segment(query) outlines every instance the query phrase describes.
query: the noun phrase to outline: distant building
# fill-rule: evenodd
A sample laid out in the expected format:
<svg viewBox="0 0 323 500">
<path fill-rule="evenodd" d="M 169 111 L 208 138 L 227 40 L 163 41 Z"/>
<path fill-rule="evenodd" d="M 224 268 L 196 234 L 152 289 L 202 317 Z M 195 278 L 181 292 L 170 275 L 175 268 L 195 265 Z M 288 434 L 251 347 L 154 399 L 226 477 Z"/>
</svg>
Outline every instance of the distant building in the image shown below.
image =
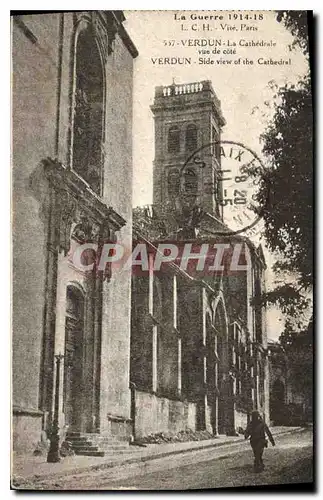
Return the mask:
<svg viewBox="0 0 323 500">
<path fill-rule="evenodd" d="M 53 417 L 55 373 L 55 354 L 62 354 L 59 418 L 61 432 L 71 431 L 128 437 L 131 432 L 129 391 L 131 270 L 115 278 L 106 271 L 104 279 L 77 270 L 71 260 L 71 252 L 77 243 L 117 239 L 125 245 L 131 245 L 132 231 L 132 120 L 133 60 L 138 54 L 123 25 L 124 17 L 122 11 L 93 11 L 13 16 L 12 22 L 13 186 L 13 329 L 12 344 L 13 364 L 12 391 L 13 413 L 13 446 L 16 451 L 33 451 L 44 430 L 49 437 Z"/>
<path fill-rule="evenodd" d="M 270 402 L 269 413 L 271 422 L 276 425 L 282 425 L 284 422 L 286 410 L 287 398 L 288 372 L 288 360 L 285 352 L 281 345 L 278 342 L 268 341 L 269 357 L 270 387 Z"/>
<path fill-rule="evenodd" d="M 312 370 L 308 368 L 306 373 L 299 374 L 303 380 L 299 380 L 296 373 L 302 371 L 302 365 L 307 356 L 309 361 L 307 366 L 311 368 L 312 358 L 312 354 L 307 350 L 295 356 L 295 353 L 288 353 L 279 342 L 269 340 L 268 345 L 270 384 L 269 394 L 270 398 L 269 412 L 271 424 L 278 425 L 298 425 L 304 422 L 308 422 L 312 420 L 312 392 L 311 388 L 312 382 Z M 308 386 L 310 390 L 303 390 Z M 307 382 L 303 383 L 307 377 Z M 295 374 L 295 367 L 297 371 Z"/>
<path fill-rule="evenodd" d="M 176 432 L 187 429 L 209 431 L 215 434 L 233 434 L 245 427 L 252 409 L 257 408 L 269 419 L 269 382 L 265 312 L 262 307 L 251 304 L 251 300 L 260 295 L 264 287 L 264 271 L 266 267 L 261 247 L 257 248 L 248 239 L 235 235 L 226 238 L 233 245 L 238 242 L 244 243 L 248 270 L 237 275 L 223 275 L 196 277 L 174 265 L 166 265 L 163 272 L 154 272 L 151 265 L 146 275 L 133 274 L 132 287 L 131 354 L 130 378 L 136 393 L 133 399 L 136 432 L 137 436 L 160 432 Z M 161 242 L 171 242 L 180 246 L 186 242 L 215 244 L 224 238 L 210 235 L 210 230 L 229 231 L 223 222 L 218 193 L 219 188 L 215 173 L 221 166 L 220 150 L 214 144 L 208 149 L 200 149 L 204 145 L 220 141 L 222 128 L 225 124 L 220 102 L 209 81 L 156 88 L 152 110 L 155 121 L 155 148 L 153 198 L 153 205 L 134 210 L 134 240 L 148 242 L 151 260 L 155 254 L 155 247 Z M 194 164 L 182 171 L 186 161 L 195 151 L 200 150 L 199 160 L 204 162 L 204 169 Z M 205 180 L 210 188 L 199 193 L 198 203 L 196 193 Z"/>
</svg>

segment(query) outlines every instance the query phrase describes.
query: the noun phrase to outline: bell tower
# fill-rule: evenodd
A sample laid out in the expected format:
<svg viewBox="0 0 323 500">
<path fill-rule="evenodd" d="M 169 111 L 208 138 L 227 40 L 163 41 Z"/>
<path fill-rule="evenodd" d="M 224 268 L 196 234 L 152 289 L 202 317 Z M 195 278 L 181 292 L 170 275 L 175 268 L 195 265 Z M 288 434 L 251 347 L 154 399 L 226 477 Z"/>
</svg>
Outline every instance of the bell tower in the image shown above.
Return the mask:
<svg viewBox="0 0 323 500">
<path fill-rule="evenodd" d="M 221 197 L 218 172 L 221 168 L 220 155 L 220 146 L 214 142 L 219 143 L 221 136 L 221 131 L 226 122 L 221 111 L 221 104 L 214 91 L 210 80 L 185 84 L 173 84 L 169 86 L 159 86 L 155 88 L 155 96 L 154 103 L 151 108 L 154 115 L 155 129 L 155 154 L 153 176 L 153 203 L 158 206 L 173 205 L 178 207 L 178 203 L 183 203 L 183 195 L 192 204 L 201 208 L 220 218 L 221 212 L 218 201 Z"/>
</svg>

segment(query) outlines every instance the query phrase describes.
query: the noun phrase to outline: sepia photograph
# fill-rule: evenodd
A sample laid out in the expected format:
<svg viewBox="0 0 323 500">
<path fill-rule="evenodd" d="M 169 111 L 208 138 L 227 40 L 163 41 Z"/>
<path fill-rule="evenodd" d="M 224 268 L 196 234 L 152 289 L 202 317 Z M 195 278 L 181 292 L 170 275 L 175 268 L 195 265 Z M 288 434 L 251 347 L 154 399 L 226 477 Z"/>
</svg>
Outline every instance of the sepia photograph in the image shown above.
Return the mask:
<svg viewBox="0 0 323 500">
<path fill-rule="evenodd" d="M 314 342 L 313 325 L 313 196 L 313 106 L 315 23 L 313 11 L 299 10 L 90 10 L 86 11 L 10 11 L 11 47 L 11 303 L 11 489 L 25 491 L 95 491 L 99 490 L 178 491 L 230 491 L 314 490 L 313 411 Z"/>
</svg>

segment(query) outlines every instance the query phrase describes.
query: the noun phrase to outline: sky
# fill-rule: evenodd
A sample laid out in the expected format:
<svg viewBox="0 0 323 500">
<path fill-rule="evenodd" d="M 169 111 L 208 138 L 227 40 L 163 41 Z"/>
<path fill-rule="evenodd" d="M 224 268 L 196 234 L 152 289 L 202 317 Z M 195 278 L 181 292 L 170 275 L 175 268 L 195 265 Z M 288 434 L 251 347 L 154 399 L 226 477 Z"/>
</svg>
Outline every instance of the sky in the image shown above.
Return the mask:
<svg viewBox="0 0 323 500">
<path fill-rule="evenodd" d="M 261 153 L 260 135 L 264 130 L 272 113 L 274 91 L 268 83 L 273 81 L 279 86 L 296 83 L 307 71 L 307 62 L 299 50 L 290 51 L 289 47 L 294 39 L 281 23 L 276 21 L 274 12 L 266 11 L 183 11 L 177 12 L 177 18 L 184 16 L 185 20 L 175 20 L 176 11 L 125 11 L 126 20 L 124 25 L 138 50 L 139 54 L 134 63 L 133 153 L 134 167 L 133 206 L 143 205 L 152 203 L 152 181 L 154 150 L 154 128 L 153 117 L 150 107 L 153 103 L 155 87 L 159 85 L 170 85 L 174 79 L 176 84 L 211 80 L 214 89 L 221 102 L 222 111 L 226 120 L 221 139 L 241 142 L 257 153 L 266 165 L 266 160 Z M 203 47 L 187 45 L 195 40 L 215 40 L 221 40 L 222 44 L 220 50 L 236 50 L 235 54 L 202 54 L 197 52 Z M 281 331 L 281 316 L 277 310 L 272 310 L 268 315 L 268 337 L 276 339 Z M 152 58 L 181 57 L 191 58 L 191 65 L 176 65 L 152 64 Z M 274 259 L 265 246 L 264 250 L 268 266 L 267 277 L 270 287 L 273 281 L 273 275 L 270 269 Z M 288 65 L 257 64 L 260 57 L 262 62 L 269 59 L 290 61 Z M 193 18 L 206 15 L 223 16 L 223 20 L 201 20 Z M 199 64 L 199 57 L 208 57 L 213 60 L 215 64 Z M 241 46 L 261 41 L 274 46 Z M 218 64 L 215 59 L 232 60 L 231 64 Z M 247 58 L 253 61 L 253 65 L 241 63 Z M 240 14 L 250 18 L 240 20 Z M 211 52 L 215 47 L 204 47 Z M 253 20 L 255 15 L 264 19 Z M 234 13 L 239 19 L 233 18 Z M 240 63 L 234 62 L 240 58 Z"/>
</svg>

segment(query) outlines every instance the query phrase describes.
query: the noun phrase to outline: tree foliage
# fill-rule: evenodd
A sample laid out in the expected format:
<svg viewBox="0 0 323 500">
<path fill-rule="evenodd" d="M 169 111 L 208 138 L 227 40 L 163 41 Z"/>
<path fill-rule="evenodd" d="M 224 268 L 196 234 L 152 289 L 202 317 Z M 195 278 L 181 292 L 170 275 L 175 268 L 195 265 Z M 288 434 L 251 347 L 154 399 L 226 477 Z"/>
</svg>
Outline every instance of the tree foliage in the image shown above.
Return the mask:
<svg viewBox="0 0 323 500">
<path fill-rule="evenodd" d="M 261 138 L 263 142 L 263 153 L 267 157 L 269 168 L 262 172 L 258 197 L 264 222 L 264 234 L 268 247 L 279 256 L 274 270 L 278 273 L 291 273 L 293 277 L 292 283 L 281 285 L 274 290 L 267 293 L 263 300 L 279 305 L 283 312 L 292 316 L 304 309 L 306 302 L 305 296 L 311 288 L 313 276 L 313 120 L 310 72 L 295 85 L 287 84 L 280 88 L 275 87 L 274 114 Z M 299 46 L 304 54 L 308 54 L 307 11 L 278 11 L 277 18 L 294 36 L 294 46 Z"/>
<path fill-rule="evenodd" d="M 307 77 L 299 84 L 298 88 L 285 86 L 277 91 L 281 101 L 275 107 L 275 116 L 262 137 L 264 144 L 263 151 L 273 166 L 263 173 L 262 186 L 259 195 L 265 226 L 265 236 L 270 249 L 277 252 L 282 256 L 276 265 L 276 270 L 295 272 L 299 273 L 299 281 L 305 288 L 312 284 L 313 222 L 313 181 L 312 176 L 313 154 L 313 146 L 312 142 L 313 128 L 312 105 L 309 78 Z"/>
<path fill-rule="evenodd" d="M 289 30 L 294 37 L 293 46 L 299 46 L 305 55 L 307 55 L 309 47 L 308 38 L 308 15 L 307 11 L 298 11 L 277 11 L 277 21 L 284 23 L 285 27 Z"/>
</svg>

